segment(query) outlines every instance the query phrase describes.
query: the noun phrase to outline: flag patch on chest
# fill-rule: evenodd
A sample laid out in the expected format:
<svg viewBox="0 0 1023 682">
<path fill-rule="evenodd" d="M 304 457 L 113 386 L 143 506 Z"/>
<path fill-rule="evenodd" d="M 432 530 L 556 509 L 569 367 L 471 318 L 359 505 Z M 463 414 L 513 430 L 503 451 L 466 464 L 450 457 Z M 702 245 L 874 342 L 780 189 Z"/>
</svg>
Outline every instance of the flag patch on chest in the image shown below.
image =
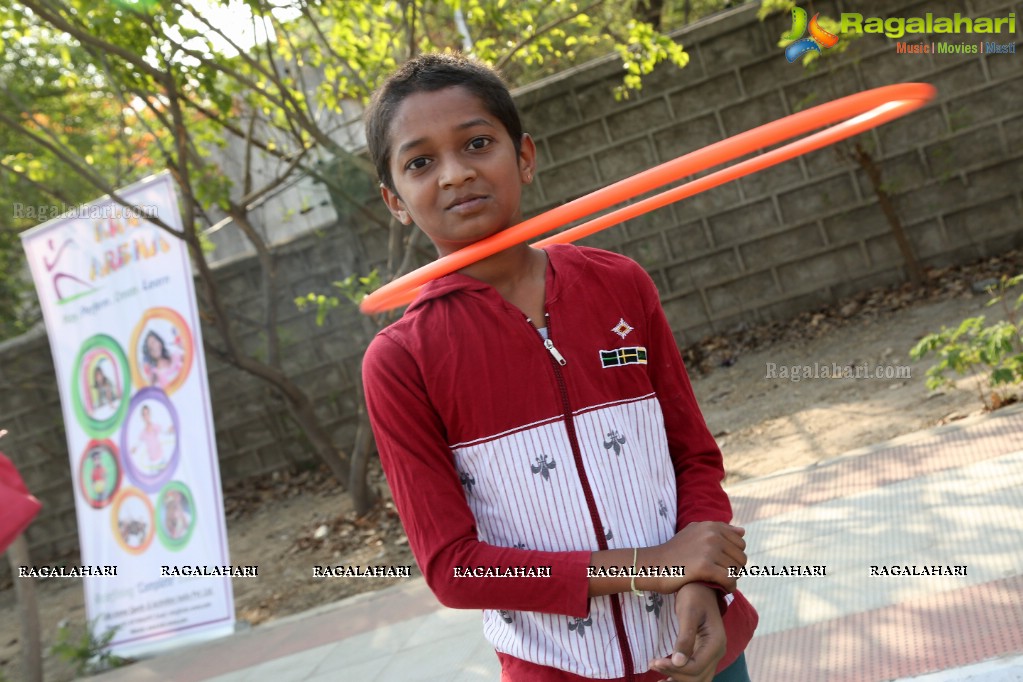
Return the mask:
<svg viewBox="0 0 1023 682">
<path fill-rule="evenodd" d="M 645 347 L 639 346 L 635 347 L 625 347 L 612 350 L 599 350 L 602 367 L 604 368 L 634 364 L 647 364 L 647 351 Z"/>
</svg>

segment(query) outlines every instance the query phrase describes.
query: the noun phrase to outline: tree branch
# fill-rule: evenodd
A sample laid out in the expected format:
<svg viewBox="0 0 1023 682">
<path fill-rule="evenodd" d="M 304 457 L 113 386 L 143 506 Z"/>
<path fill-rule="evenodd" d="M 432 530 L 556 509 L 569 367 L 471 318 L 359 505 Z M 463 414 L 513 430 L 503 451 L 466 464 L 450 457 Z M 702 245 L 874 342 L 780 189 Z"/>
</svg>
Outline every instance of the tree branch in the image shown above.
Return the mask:
<svg viewBox="0 0 1023 682">
<path fill-rule="evenodd" d="M 120 58 L 138 68 L 155 80 L 159 80 L 161 73 L 147 62 L 139 55 L 115 44 L 101 39 L 90 33 L 87 28 L 73 24 L 58 13 L 54 13 L 44 6 L 37 0 L 18 0 L 24 5 L 30 9 L 47 23 L 80 41 L 84 45 L 90 45 Z"/>
<path fill-rule="evenodd" d="M 494 68 L 498 70 L 502 69 L 511 59 L 515 54 L 530 44 L 539 37 L 553 29 L 569 21 L 582 14 L 586 13 L 605 2 L 605 0 L 596 0 L 594 2 L 565 16 L 549 22 L 532 33 L 521 39 L 506 53 L 496 62 Z"/>
<path fill-rule="evenodd" d="M 146 220 L 176 238 L 183 238 L 183 235 L 157 216 L 150 216 L 143 207 L 129 202 L 116 192 L 115 188 L 108 183 L 85 164 L 82 159 L 73 156 L 51 145 L 48 140 L 32 135 L 0 109 L 0 122 L 6 125 L 18 134 L 25 136 L 54 154 L 60 161 L 73 170 L 76 174 L 114 202 L 137 215 L 146 215 Z M 21 175 L 28 181 L 48 194 L 62 200 L 66 204 L 71 204 L 55 190 L 43 186 L 8 166 L 0 164 L 0 166 L 12 173 Z"/>
</svg>

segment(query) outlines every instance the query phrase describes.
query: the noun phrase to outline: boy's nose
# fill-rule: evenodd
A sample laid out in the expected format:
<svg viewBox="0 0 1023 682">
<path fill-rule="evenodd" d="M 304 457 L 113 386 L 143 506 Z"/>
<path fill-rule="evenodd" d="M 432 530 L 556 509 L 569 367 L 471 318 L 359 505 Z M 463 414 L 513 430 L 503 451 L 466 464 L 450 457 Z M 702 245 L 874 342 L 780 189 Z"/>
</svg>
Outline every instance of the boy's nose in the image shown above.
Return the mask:
<svg viewBox="0 0 1023 682">
<path fill-rule="evenodd" d="M 476 177 L 476 172 L 472 165 L 456 160 L 444 162 L 441 172 L 438 177 L 442 188 L 458 186 Z"/>
</svg>

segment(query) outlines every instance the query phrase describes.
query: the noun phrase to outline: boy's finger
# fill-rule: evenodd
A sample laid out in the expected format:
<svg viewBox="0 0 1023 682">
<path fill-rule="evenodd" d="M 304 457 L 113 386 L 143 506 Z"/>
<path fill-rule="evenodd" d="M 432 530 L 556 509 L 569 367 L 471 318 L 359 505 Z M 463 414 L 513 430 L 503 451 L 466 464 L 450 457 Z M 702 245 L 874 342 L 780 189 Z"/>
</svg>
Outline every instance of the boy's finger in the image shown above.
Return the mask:
<svg viewBox="0 0 1023 682">
<path fill-rule="evenodd" d="M 735 566 L 745 566 L 747 563 L 747 554 L 733 547 L 731 548 L 727 548 L 724 552 L 728 565 Z"/>
<path fill-rule="evenodd" d="M 667 676 L 666 682 L 698 682 L 699 680 L 710 679 L 709 674 L 712 678 L 712 671 L 697 671 L 691 664 L 687 667 L 681 667 L 673 665 L 670 658 L 659 658 L 651 661 L 649 667 L 654 671 Z"/>
<path fill-rule="evenodd" d="M 722 537 L 729 542 L 728 543 L 741 549 L 745 549 L 746 543 L 742 533 L 734 532 L 734 528 L 722 534 Z"/>
<path fill-rule="evenodd" d="M 686 609 L 678 615 L 679 621 L 679 633 L 675 643 L 674 652 L 668 657 L 670 666 L 683 667 L 693 655 L 698 625 L 697 616 L 692 610 Z"/>
<path fill-rule="evenodd" d="M 687 673 L 680 669 L 680 667 L 673 665 L 671 657 L 665 657 L 652 660 L 649 665 L 651 669 L 664 675 L 668 676 L 669 682 L 682 679 L 690 679 Z"/>
</svg>

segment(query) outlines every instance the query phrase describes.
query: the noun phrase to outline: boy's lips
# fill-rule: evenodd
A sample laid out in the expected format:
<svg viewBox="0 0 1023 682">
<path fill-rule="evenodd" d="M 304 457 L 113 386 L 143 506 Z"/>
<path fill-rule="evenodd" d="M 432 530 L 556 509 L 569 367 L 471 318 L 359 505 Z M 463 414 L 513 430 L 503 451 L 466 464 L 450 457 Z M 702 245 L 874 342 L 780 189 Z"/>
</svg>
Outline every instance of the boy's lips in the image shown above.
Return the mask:
<svg viewBox="0 0 1023 682">
<path fill-rule="evenodd" d="M 457 198 L 446 206 L 446 210 L 452 211 L 459 213 L 472 212 L 482 206 L 487 197 L 486 195 L 472 194 Z"/>
</svg>

